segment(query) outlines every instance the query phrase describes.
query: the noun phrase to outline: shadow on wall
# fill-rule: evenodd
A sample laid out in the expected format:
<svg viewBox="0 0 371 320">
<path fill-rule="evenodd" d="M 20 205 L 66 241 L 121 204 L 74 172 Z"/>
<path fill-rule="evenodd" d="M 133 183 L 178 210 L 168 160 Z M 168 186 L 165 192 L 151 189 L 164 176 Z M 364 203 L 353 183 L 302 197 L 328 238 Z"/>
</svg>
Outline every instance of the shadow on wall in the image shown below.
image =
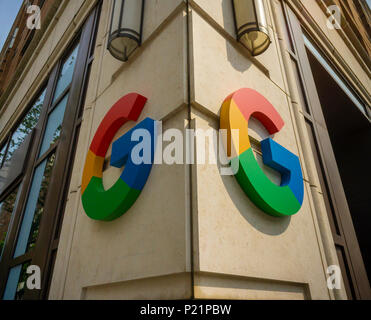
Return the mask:
<svg viewBox="0 0 371 320">
<path fill-rule="evenodd" d="M 263 54 L 264 58 L 260 59 L 252 56 L 249 52 L 243 45 L 236 41 L 236 29 L 233 8 L 232 4 L 232 0 L 222 0 L 222 6 L 223 22 L 224 30 L 222 33 L 226 33 L 229 35 L 225 36 L 230 39 L 228 41 L 226 38 L 226 43 L 227 59 L 231 64 L 234 69 L 242 73 L 246 71 L 254 64 L 269 78 L 271 78 L 270 71 L 271 65 L 275 59 L 269 59 L 269 55 L 274 53 L 272 52 Z M 274 37 L 271 28 L 268 28 L 271 41 Z M 221 25 L 220 28 L 223 28 Z"/>
<path fill-rule="evenodd" d="M 257 230 L 267 235 L 276 236 L 283 234 L 287 229 L 291 221 L 291 217 L 274 217 L 267 214 L 258 208 L 243 191 L 234 176 L 221 176 L 222 181 L 229 195 L 235 206 L 248 223 L 252 226 Z"/>
<path fill-rule="evenodd" d="M 220 175 L 222 181 L 226 190 L 228 193 L 230 198 L 233 202 L 235 207 L 250 225 L 254 227 L 257 230 L 267 235 L 277 236 L 285 232 L 290 224 L 291 220 L 291 216 L 287 217 L 274 217 L 267 214 L 257 207 L 244 192 L 240 186 L 236 178 L 233 176 Z M 261 140 L 262 140 L 269 135 L 265 128 L 257 121 L 249 121 L 249 126 L 257 133 Z M 222 167 L 221 166 L 220 162 L 218 162 L 218 168 Z M 209 124 L 212 128 L 212 123 Z"/>
</svg>

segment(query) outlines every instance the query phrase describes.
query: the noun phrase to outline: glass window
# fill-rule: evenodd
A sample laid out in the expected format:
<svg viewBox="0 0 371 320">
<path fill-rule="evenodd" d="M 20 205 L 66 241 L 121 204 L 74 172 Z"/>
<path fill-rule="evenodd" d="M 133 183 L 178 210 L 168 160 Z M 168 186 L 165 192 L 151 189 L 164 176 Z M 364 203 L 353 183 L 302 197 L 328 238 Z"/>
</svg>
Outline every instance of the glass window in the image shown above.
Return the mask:
<svg viewBox="0 0 371 320">
<path fill-rule="evenodd" d="M 14 210 L 15 209 L 18 202 L 19 194 L 21 193 L 18 193 L 19 187 L 18 187 L 1 203 L 0 204 L 0 261 L 2 254 L 3 248 L 5 244 L 6 238 L 11 220 Z"/>
<path fill-rule="evenodd" d="M 359 109 L 361 112 L 366 113 L 365 107 L 364 106 L 358 98 L 353 93 L 351 89 L 349 89 L 347 84 L 339 77 L 337 73 L 323 57 L 320 53 L 311 42 L 304 34 L 304 42 L 306 47 L 316 58 L 329 74 L 337 83 L 345 93 Z"/>
<path fill-rule="evenodd" d="M 6 138 L 1 140 L 0 147 L 0 161 L 2 155 L 4 163 L 12 139 L 12 146 L 9 156 L 9 172 L 15 172 L 14 160 L 22 155 L 19 146 L 28 139 L 41 114 L 43 116 L 37 127 L 39 133 L 35 135 L 29 150 L 31 158 L 27 159 L 17 179 L 22 179 L 24 174 L 27 178 L 27 185 L 23 185 L 18 205 L 14 205 L 12 217 L 10 208 L 0 205 L 0 217 L 3 216 L 3 222 L 2 245 L 4 253 L 0 261 L 1 266 L 0 297 L 7 300 L 18 299 L 24 299 L 28 292 L 26 284 L 28 266 L 35 263 L 38 258 L 42 259 L 44 267 L 43 273 L 42 290 L 34 290 L 31 295 L 36 298 L 47 297 L 52 276 L 54 263 L 58 247 L 57 241 L 54 245 L 47 245 L 59 239 L 60 228 L 62 224 L 66 198 L 65 189 L 68 185 L 76 145 L 74 140 L 78 138 L 78 129 L 81 124 L 81 115 L 82 105 L 80 100 L 84 98 L 88 71 L 92 63 L 92 57 L 87 57 L 94 51 L 93 36 L 96 32 L 99 24 L 100 4 L 91 13 L 81 32 L 82 40 L 87 45 L 82 47 L 76 42 L 66 50 L 51 71 L 52 77 L 47 78 L 47 93 L 45 99 L 40 99 L 40 109 L 26 116 L 21 125 L 14 126 Z M 17 186 L 13 184 L 1 197 L 0 201 L 8 201 L 7 197 Z M 66 171 L 66 180 L 56 184 L 50 182 L 58 178 L 59 173 Z M 57 152 L 67 152 L 66 158 L 56 156 Z M 63 127 L 67 119 L 73 119 L 67 128 Z M 71 94 L 81 97 L 71 100 Z M 76 64 L 79 54 L 83 60 Z M 7 172 L 2 169 L 0 175 Z M 63 133 L 64 139 L 59 138 Z"/>
<path fill-rule="evenodd" d="M 71 83 L 73 75 L 74 67 L 76 62 L 79 46 L 77 45 L 74 49 L 70 55 L 65 61 L 63 64 L 58 80 L 57 86 L 55 92 L 53 102 L 54 103 L 69 85 Z"/>
<path fill-rule="evenodd" d="M 39 229 L 44 207 L 51 176 L 53 167 L 55 162 L 55 154 L 52 154 L 49 158 L 45 160 L 39 165 L 35 171 L 25 210 L 21 228 L 18 237 L 14 258 L 18 257 L 24 254 L 29 250 L 34 247 L 38 237 Z"/>
<path fill-rule="evenodd" d="M 8 151 L 6 157 L 6 161 L 9 161 L 12 157 L 15 151 L 21 146 L 25 139 L 28 135 L 34 129 L 38 122 L 43 104 L 45 96 L 46 90 L 43 91 L 43 92 L 23 119 L 21 123 L 13 134 L 10 142 Z"/>
<path fill-rule="evenodd" d="M 61 131 L 62 124 L 67 103 L 68 99 L 68 94 L 63 99 L 58 105 L 52 112 L 49 116 L 47 126 L 45 131 L 39 156 L 43 155 L 50 147 L 53 144 L 59 139 Z"/>
<path fill-rule="evenodd" d="M 3 147 L 0 151 L 0 168 L 2 167 L 2 163 L 4 158 L 7 146 L 7 143 L 5 143 Z"/>
<path fill-rule="evenodd" d="M 21 300 L 23 299 L 24 291 L 27 279 L 27 269 L 30 265 L 30 261 L 21 265 L 17 265 L 19 266 L 14 267 L 10 270 L 5 290 L 3 298 L 5 300 Z"/>
</svg>

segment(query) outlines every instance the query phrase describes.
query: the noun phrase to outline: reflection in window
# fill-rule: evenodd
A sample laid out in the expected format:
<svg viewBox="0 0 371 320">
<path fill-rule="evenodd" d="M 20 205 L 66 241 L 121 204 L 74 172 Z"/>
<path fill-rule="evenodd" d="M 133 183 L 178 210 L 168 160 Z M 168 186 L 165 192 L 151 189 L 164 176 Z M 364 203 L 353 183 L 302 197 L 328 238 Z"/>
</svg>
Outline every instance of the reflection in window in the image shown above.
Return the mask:
<svg viewBox="0 0 371 320">
<path fill-rule="evenodd" d="M 44 177 L 42 182 L 41 187 L 33 221 L 32 223 L 30 235 L 28 240 L 27 251 L 35 246 L 38 237 L 40 224 L 42 215 L 44 210 L 45 202 L 47 194 L 48 186 L 50 182 L 50 179 L 55 160 L 55 153 L 49 159 L 46 166 L 44 173 Z"/>
<path fill-rule="evenodd" d="M 68 98 L 67 94 L 63 99 L 53 111 L 49 116 L 47 126 L 44 135 L 42 145 L 39 156 L 42 156 L 49 148 L 53 144 L 60 138 L 61 129 Z"/>
<path fill-rule="evenodd" d="M 18 187 L 1 203 L 0 204 L 0 261 L 2 254 L 3 248 L 5 244 L 6 238 L 13 213 L 15 208 L 18 201 L 18 193 L 19 187 Z"/>
<path fill-rule="evenodd" d="M 21 146 L 25 139 L 28 135 L 34 129 L 38 122 L 43 104 L 46 90 L 44 91 L 26 115 L 16 130 L 13 134 L 10 142 L 8 151 L 6 155 L 6 161 L 9 161 L 12 157 L 15 151 Z"/>
<path fill-rule="evenodd" d="M 77 45 L 71 54 L 64 63 L 63 65 L 59 76 L 57 85 L 56 90 L 54 95 L 53 104 L 69 85 L 71 83 L 73 75 L 74 67 L 76 62 L 79 46 Z"/>
<path fill-rule="evenodd" d="M 34 247 L 38 237 L 40 224 L 43 212 L 44 212 L 44 207 L 53 167 L 55 162 L 55 154 L 52 154 L 48 159 L 43 161 L 37 168 L 35 171 L 25 210 L 24 216 L 19 234 L 16 248 L 14 258 L 18 257 L 24 254 L 29 250 Z"/>
<path fill-rule="evenodd" d="M 5 154 L 7 146 L 7 145 L 6 143 L 0 151 L 0 167 L 1 169 L 2 165 Z"/>
<path fill-rule="evenodd" d="M 30 265 L 30 262 L 27 262 L 22 265 L 17 265 L 19 266 L 14 267 L 10 270 L 5 290 L 3 298 L 5 300 L 22 300 L 24 295 L 25 288 L 27 279 L 27 269 Z"/>
</svg>

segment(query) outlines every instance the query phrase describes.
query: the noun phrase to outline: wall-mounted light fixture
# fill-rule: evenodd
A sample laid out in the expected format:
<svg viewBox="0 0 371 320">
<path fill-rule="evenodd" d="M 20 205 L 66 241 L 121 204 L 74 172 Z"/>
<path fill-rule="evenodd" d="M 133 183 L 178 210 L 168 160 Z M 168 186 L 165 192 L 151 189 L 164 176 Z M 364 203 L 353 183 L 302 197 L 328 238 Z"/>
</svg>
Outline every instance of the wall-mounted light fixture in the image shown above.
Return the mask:
<svg viewBox="0 0 371 320">
<path fill-rule="evenodd" d="M 141 45 L 142 30 L 144 7 L 145 0 L 114 0 L 108 44 L 108 49 L 114 57 L 122 61 L 127 61 L 129 57 L 137 47 Z"/>
<path fill-rule="evenodd" d="M 251 53 L 254 56 L 258 55 L 267 50 L 271 42 L 269 36 L 268 28 L 263 1 L 264 0 L 232 0 L 233 4 L 237 34 L 237 38 Z"/>
</svg>

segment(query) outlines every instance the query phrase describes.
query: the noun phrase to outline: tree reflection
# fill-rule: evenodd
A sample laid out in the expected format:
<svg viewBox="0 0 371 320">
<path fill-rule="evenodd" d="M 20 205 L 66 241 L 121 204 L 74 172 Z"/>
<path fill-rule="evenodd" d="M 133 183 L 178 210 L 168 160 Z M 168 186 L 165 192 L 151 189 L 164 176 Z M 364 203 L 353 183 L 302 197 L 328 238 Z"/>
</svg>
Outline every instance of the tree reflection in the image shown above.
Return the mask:
<svg viewBox="0 0 371 320">
<path fill-rule="evenodd" d="M 12 192 L 0 205 L 0 256 L 2 253 L 2 251 L 5 244 L 5 241 L 8 230 L 15 204 L 17 196 L 18 190 L 20 188 L 18 188 Z"/>
<path fill-rule="evenodd" d="M 27 250 L 28 251 L 34 247 L 38 238 L 41 219 L 44 211 L 45 202 L 47 194 L 53 167 L 55 162 L 55 153 L 49 158 L 45 168 L 44 174 L 38 198 L 31 229 L 28 241 Z"/>
<path fill-rule="evenodd" d="M 44 91 L 34 105 L 26 115 L 14 133 L 10 141 L 8 151 L 5 158 L 5 161 L 9 161 L 12 157 L 15 151 L 20 147 L 27 137 L 36 126 L 40 117 L 41 111 L 43 104 L 45 96 L 45 89 Z M 5 153 L 5 147 L 2 151 L 2 153 Z M 0 158 L 5 155 L 4 154 L 0 154 Z"/>
<path fill-rule="evenodd" d="M 16 293 L 15 300 L 23 300 L 27 278 L 28 276 L 27 272 L 27 268 L 30 266 L 30 262 L 29 262 L 22 264 L 22 268 L 18 283 Z"/>
</svg>

